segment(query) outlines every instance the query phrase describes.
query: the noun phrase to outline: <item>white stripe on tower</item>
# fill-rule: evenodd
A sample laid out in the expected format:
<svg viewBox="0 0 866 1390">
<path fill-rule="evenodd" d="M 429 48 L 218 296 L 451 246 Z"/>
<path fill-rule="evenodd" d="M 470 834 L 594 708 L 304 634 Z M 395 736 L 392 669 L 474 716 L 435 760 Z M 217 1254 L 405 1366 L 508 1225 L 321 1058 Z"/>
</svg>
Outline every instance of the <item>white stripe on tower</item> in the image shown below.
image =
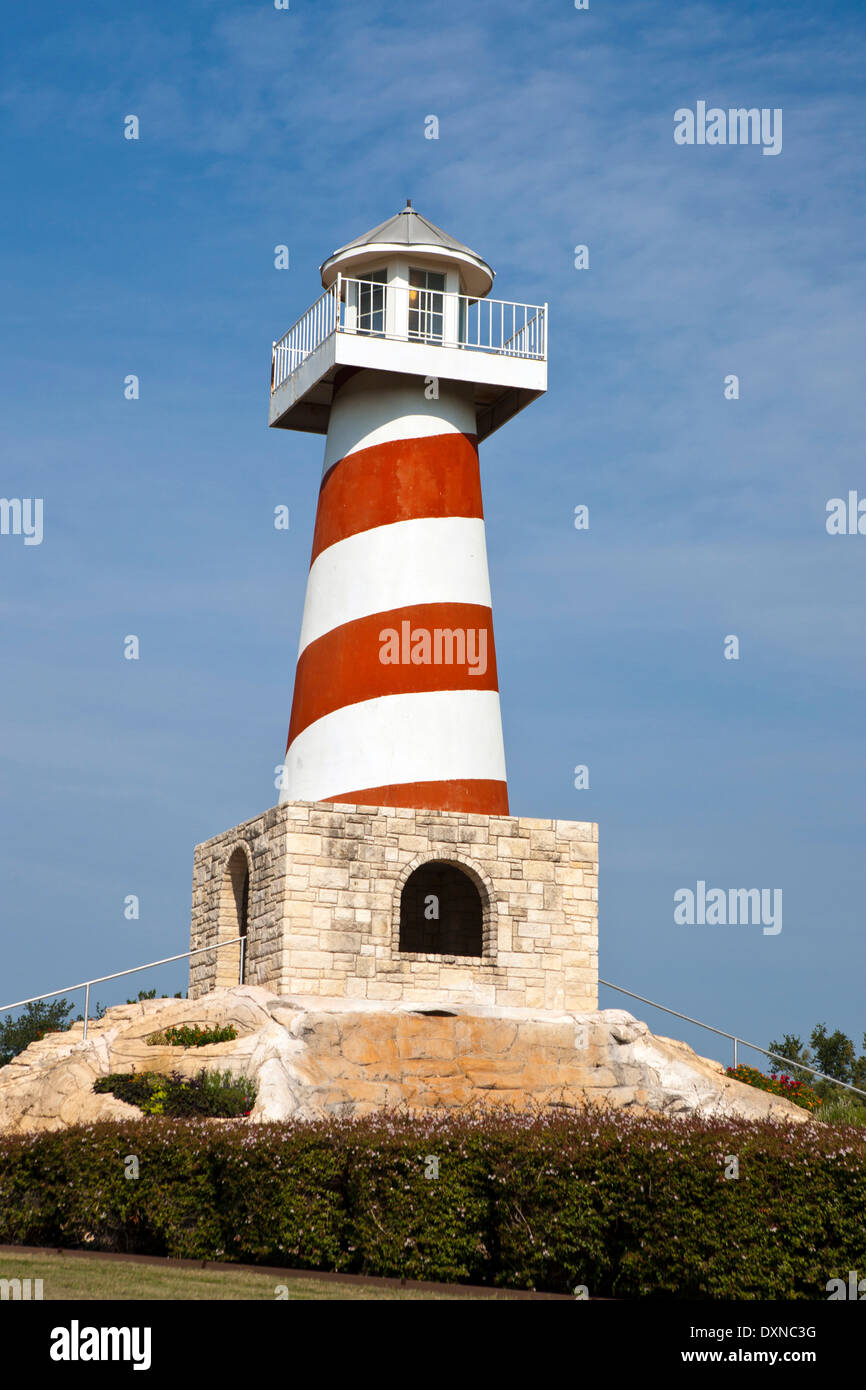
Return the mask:
<svg viewBox="0 0 866 1390">
<path fill-rule="evenodd" d="M 498 693 L 492 690 L 459 690 L 397 694 L 347 705 L 315 721 L 294 739 L 286 757 L 288 773 L 297 800 L 322 800 L 321 786 L 343 786 L 347 767 L 351 767 L 352 786 L 359 789 L 457 780 L 488 781 L 504 780 L 504 756 Z"/>
<path fill-rule="evenodd" d="M 281 800 L 322 800 L 507 814 L 508 806 L 472 389 L 456 383 L 440 383 L 438 400 L 426 400 L 423 379 L 361 370 L 340 384 L 332 405 L 301 635 Z M 396 649 L 385 640 L 400 633 Z"/>
<path fill-rule="evenodd" d="M 332 406 L 324 456 L 323 476 L 337 462 L 354 452 L 393 441 L 460 433 L 474 436 L 476 429 L 475 409 L 471 396 L 452 391 L 449 399 L 425 400 L 423 381 L 417 378 L 400 378 L 396 381 L 391 373 L 365 371 L 344 384 Z"/>
<path fill-rule="evenodd" d="M 491 608 L 484 525 L 481 519 L 456 517 L 415 519 L 372 528 L 333 544 L 318 555 L 311 566 L 299 645 L 299 655 L 311 642 L 340 625 L 371 614 L 423 604 L 464 602 Z"/>
</svg>

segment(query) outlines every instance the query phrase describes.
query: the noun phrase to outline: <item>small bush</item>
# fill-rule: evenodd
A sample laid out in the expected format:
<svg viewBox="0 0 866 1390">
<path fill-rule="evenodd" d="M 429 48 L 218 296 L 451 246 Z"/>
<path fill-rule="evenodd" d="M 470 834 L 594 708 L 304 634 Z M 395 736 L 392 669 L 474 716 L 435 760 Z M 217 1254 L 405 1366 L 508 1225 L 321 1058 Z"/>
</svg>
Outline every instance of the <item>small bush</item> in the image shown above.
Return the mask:
<svg viewBox="0 0 866 1390">
<path fill-rule="evenodd" d="M 234 1040 L 239 1035 L 234 1025 L 204 1027 L 199 1025 L 175 1025 L 147 1036 L 146 1043 L 151 1046 L 165 1045 L 187 1047 L 199 1047 Z"/>
<path fill-rule="evenodd" d="M 821 1098 L 814 1089 L 801 1080 L 784 1073 L 774 1076 L 769 1076 L 748 1065 L 741 1064 L 735 1068 L 727 1068 L 727 1074 L 737 1080 L 765 1091 L 790 1100 L 802 1108 L 813 1111 L 821 1104 Z"/>
<path fill-rule="evenodd" d="M 838 1095 L 829 1099 L 825 1099 L 820 1106 L 814 1113 L 814 1117 L 822 1123 L 839 1126 L 866 1126 L 866 1105 L 854 1096 Z"/>
<path fill-rule="evenodd" d="M 168 1076 L 154 1072 L 109 1075 L 96 1081 L 93 1088 L 96 1093 L 109 1093 L 129 1104 L 137 1106 L 147 1115 L 165 1115 L 177 1118 L 199 1116 L 231 1118 L 249 1114 L 255 1101 L 256 1085 L 255 1081 L 235 1078 L 230 1072 L 220 1073 L 203 1070 L 193 1077 L 184 1077 L 175 1072 Z"/>
</svg>

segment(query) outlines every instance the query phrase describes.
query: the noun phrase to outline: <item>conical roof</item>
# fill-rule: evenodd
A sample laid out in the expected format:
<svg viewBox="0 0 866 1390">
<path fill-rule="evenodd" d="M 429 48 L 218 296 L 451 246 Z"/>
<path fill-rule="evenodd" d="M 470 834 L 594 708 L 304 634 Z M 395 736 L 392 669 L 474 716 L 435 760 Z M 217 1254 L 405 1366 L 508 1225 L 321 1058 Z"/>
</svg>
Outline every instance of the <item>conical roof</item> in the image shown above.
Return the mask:
<svg viewBox="0 0 866 1390">
<path fill-rule="evenodd" d="M 334 280 L 338 271 L 350 275 L 381 258 L 384 251 L 397 253 L 408 248 L 455 263 L 459 268 L 467 293 L 474 296 L 487 294 L 492 286 L 494 272 L 479 255 L 417 212 L 408 201 L 406 207 L 382 223 L 333 252 L 320 268 L 323 286 L 327 288 Z"/>
</svg>

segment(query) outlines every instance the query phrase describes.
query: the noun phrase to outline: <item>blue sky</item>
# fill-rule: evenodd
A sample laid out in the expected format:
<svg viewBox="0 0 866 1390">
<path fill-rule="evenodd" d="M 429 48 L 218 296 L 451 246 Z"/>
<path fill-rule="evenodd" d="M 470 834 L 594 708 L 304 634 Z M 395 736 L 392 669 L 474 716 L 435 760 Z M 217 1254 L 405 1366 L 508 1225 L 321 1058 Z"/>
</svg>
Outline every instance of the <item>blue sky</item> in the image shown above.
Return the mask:
<svg viewBox="0 0 866 1390">
<path fill-rule="evenodd" d="M 8 12 L 0 96 L 5 195 L 0 227 L 4 271 L 2 496 L 44 498 L 44 543 L 0 536 L 3 1002 L 187 948 L 193 845 L 268 807 L 285 740 L 323 440 L 266 429 L 270 345 L 318 295 L 317 266 L 331 250 L 413 201 L 418 210 L 481 253 L 497 269 L 496 296 L 550 304 L 550 391 L 482 446 L 482 469 L 512 812 L 600 822 L 600 966 L 603 977 L 759 1042 L 824 1021 L 863 1038 L 865 536 L 827 536 L 826 500 L 865 487 L 864 432 L 863 92 L 866 22 L 858 4 L 608 3 L 578 13 L 567 0 L 383 3 L 158 3 L 128 8 L 93 0 L 85 8 L 52 2 Z M 675 925 L 672 894 L 702 879 L 712 886 L 782 888 L 784 930 Z M 675 145 L 673 111 L 697 104 L 783 108 L 783 150 Z M 711 1039 L 635 1005 L 638 1016 L 727 1060 Z M 181 988 L 180 967 L 139 984 Z M 290 506 L 290 532 L 273 530 L 273 506 Z M 141 661 L 123 660 L 125 634 L 140 636 Z M 575 244 L 590 245 L 590 270 L 573 269 Z M 727 633 L 740 636 L 741 660 L 723 660 Z M 123 140 L 126 114 L 139 115 L 141 139 Z M 290 246 L 291 269 L 275 271 L 273 248 Z M 740 376 L 740 400 L 723 399 L 726 374 Z M 589 765 L 590 789 L 573 789 L 575 764 Z M 576 504 L 590 506 L 589 531 L 572 527 Z M 123 399 L 128 373 L 141 377 L 140 400 Z M 141 919 L 125 921 L 122 903 L 137 893 Z M 439 140 L 424 139 L 426 115 L 439 116 Z"/>
</svg>

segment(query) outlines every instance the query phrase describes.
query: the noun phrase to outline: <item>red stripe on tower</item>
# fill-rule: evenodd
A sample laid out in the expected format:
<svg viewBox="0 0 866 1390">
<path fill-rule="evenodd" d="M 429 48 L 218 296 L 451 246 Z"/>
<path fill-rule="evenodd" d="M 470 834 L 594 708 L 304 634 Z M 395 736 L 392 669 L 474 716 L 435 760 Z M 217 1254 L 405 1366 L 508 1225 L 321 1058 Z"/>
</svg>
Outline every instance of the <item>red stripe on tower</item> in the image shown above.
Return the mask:
<svg viewBox="0 0 866 1390">
<path fill-rule="evenodd" d="M 437 690 L 498 690 L 491 609 L 473 604 L 431 603 L 376 614 L 339 626 L 309 644 L 299 655 L 287 748 L 305 728 L 320 718 L 347 705 L 385 696 Z"/>
<path fill-rule="evenodd" d="M 314 534 L 311 560 L 333 543 L 375 526 L 405 520 L 443 516 L 483 517 L 477 443 L 475 436 L 448 435 L 448 448 L 443 447 L 442 436 L 424 436 L 413 439 L 401 439 L 352 453 L 328 469 L 322 480 Z"/>
</svg>

